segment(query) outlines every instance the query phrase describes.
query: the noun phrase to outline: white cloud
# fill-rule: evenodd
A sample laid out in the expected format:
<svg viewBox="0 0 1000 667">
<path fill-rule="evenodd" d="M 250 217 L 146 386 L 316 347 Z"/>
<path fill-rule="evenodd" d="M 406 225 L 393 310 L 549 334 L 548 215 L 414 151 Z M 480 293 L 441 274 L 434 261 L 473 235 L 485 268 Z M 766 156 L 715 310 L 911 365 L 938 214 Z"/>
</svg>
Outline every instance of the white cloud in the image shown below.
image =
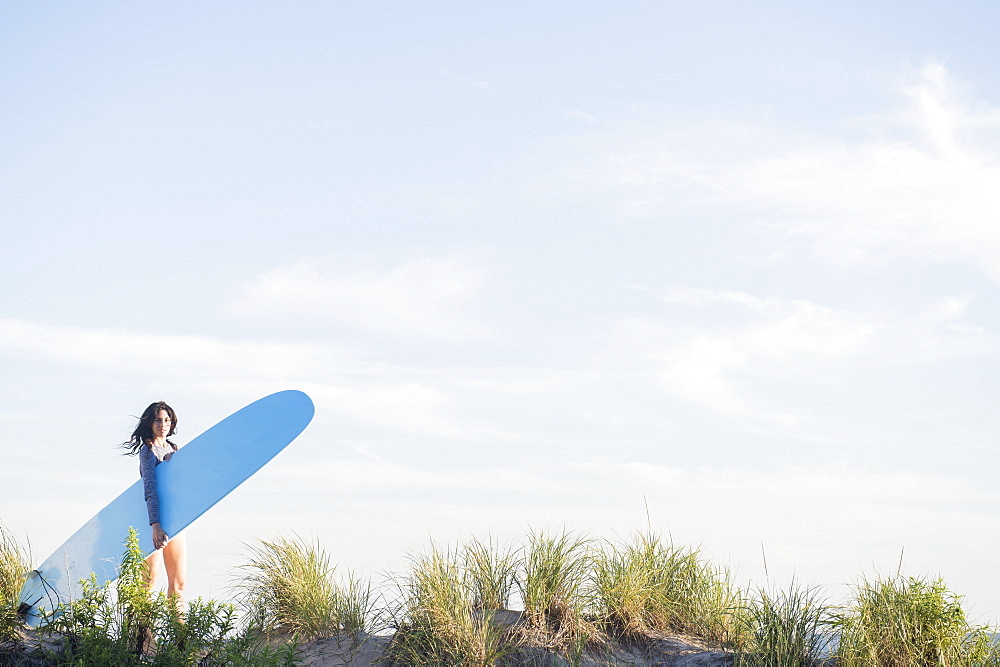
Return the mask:
<svg viewBox="0 0 1000 667">
<path fill-rule="evenodd" d="M 13 355 L 24 355 L 56 362 L 106 370 L 194 378 L 202 378 L 206 376 L 267 377 L 307 374 L 347 363 L 351 355 L 335 346 L 304 343 L 284 343 L 249 341 L 229 341 L 202 336 L 177 336 L 40 324 L 18 319 L 0 319 L 0 352 Z"/>
<path fill-rule="evenodd" d="M 739 349 L 733 341 L 722 337 L 707 335 L 695 335 L 681 345 L 662 352 L 655 352 L 649 355 L 650 360 L 660 363 L 661 369 L 659 374 L 669 389 L 676 394 L 703 406 L 729 414 L 745 414 L 748 410 L 747 404 L 728 377 L 729 372 L 746 361 L 747 353 Z"/>
<path fill-rule="evenodd" d="M 858 348 L 874 333 L 876 327 L 851 312 L 826 307 L 804 300 L 785 301 L 774 297 L 760 297 L 736 290 L 709 290 L 673 285 L 665 290 L 663 297 L 664 302 L 697 305 L 728 303 L 746 307 L 757 320 L 746 326 L 745 335 L 750 347 L 765 353 L 769 358 L 778 359 L 801 355 L 813 357 L 839 357 Z"/>
<path fill-rule="evenodd" d="M 301 490 L 312 489 L 352 495 L 362 491 L 398 494 L 409 496 L 431 491 L 444 495 L 450 492 L 516 494 L 529 493 L 541 488 L 566 490 L 572 484 L 565 480 L 554 479 L 544 472 L 505 466 L 477 466 L 473 469 L 465 468 L 449 470 L 409 466 L 397 462 L 378 459 L 364 460 L 337 458 L 326 458 L 315 461 L 313 466 L 307 469 L 299 465 L 274 465 L 274 473 L 286 479 L 282 484 L 287 487 L 293 486 Z M 338 482 L 334 489 L 330 489 L 331 471 L 335 471 Z"/>
<path fill-rule="evenodd" d="M 774 298 L 761 298 L 744 292 L 733 290 L 712 290 L 674 285 L 664 290 L 662 296 L 663 301 L 669 303 L 680 303 L 694 305 L 716 302 L 728 302 L 751 307 L 762 311 L 781 307 L 781 302 Z M 639 287 L 645 291 L 649 291 Z"/>
<path fill-rule="evenodd" d="M 797 362 L 804 358 L 812 360 L 841 359 L 860 349 L 870 338 L 878 327 L 864 321 L 852 313 L 818 305 L 807 301 L 797 300 L 788 303 L 782 311 L 763 321 L 748 325 L 745 331 L 745 339 L 749 348 L 758 351 L 770 360 L 780 361 L 792 359 Z"/>
<path fill-rule="evenodd" d="M 486 338 L 490 335 L 486 328 L 474 320 L 468 312 L 485 277 L 483 269 L 457 257 L 427 257 L 410 261 L 385 271 L 330 266 L 319 262 L 302 263 L 292 267 L 275 269 L 257 278 L 231 308 L 234 313 L 272 316 L 293 315 L 316 317 L 343 322 L 359 328 L 402 337 L 424 337 L 455 341 Z"/>
<path fill-rule="evenodd" d="M 901 258 L 969 263 L 1000 282 L 1000 110 L 994 105 L 965 103 L 944 66 L 933 64 L 918 72 L 916 84 L 900 87 L 901 106 L 889 113 L 849 120 L 852 137 L 817 134 L 738 119 L 706 118 L 651 127 L 628 128 L 561 176 L 560 187 L 578 197 L 594 192 L 604 195 L 594 202 L 595 207 L 614 201 L 615 214 L 647 220 L 663 220 L 690 211 L 733 212 L 726 217 L 809 241 L 815 254 L 841 267 L 878 266 Z M 607 143 L 607 136 L 592 139 Z"/>
<path fill-rule="evenodd" d="M 0 319 L 0 355 L 27 357 L 107 373 L 148 378 L 157 384 L 197 381 L 198 386 L 223 396 L 265 394 L 290 384 L 311 394 L 322 420 L 336 418 L 342 424 L 359 425 L 366 429 L 451 438 L 468 437 L 475 422 L 460 414 L 455 401 L 464 392 L 449 374 L 416 371 L 409 369 L 360 362 L 345 351 L 328 344 L 292 342 L 230 341 L 200 336 L 173 336 L 46 325 L 14 319 Z M 0 415 L 0 422 L 16 419 L 18 415 Z M 474 432 L 482 436 L 483 429 L 479 426 Z"/>
<path fill-rule="evenodd" d="M 563 114 L 567 117 L 582 120 L 588 124 L 592 125 L 596 123 L 596 119 L 591 115 L 577 109 L 563 109 Z"/>
<path fill-rule="evenodd" d="M 324 382 L 305 384 L 302 388 L 312 397 L 325 420 L 341 424 L 358 423 L 371 432 L 389 431 L 411 435 L 428 435 L 439 438 L 469 438 L 467 420 L 457 413 L 453 395 L 449 391 L 450 387 L 440 388 L 424 380 L 406 381 L 404 369 L 397 369 L 394 377 L 383 378 L 369 374 L 338 376 L 334 379 L 326 378 Z"/>
<path fill-rule="evenodd" d="M 904 366 L 938 360 L 994 353 L 997 344 L 989 333 L 964 321 L 972 298 L 954 297 L 932 302 L 915 313 L 863 312 L 832 308 L 804 300 L 785 300 L 772 296 L 762 297 L 735 290 L 710 290 L 673 285 L 659 294 L 668 308 L 661 315 L 619 320 L 612 338 L 621 355 L 634 357 L 634 364 L 653 363 L 649 371 L 676 397 L 727 416 L 787 431 L 801 426 L 799 419 L 814 410 L 795 401 L 798 386 L 834 386 L 850 374 L 890 366 Z M 769 406 L 768 398 L 777 386 L 783 386 L 781 401 Z"/>
<path fill-rule="evenodd" d="M 767 415 L 739 386 L 737 378 L 743 376 L 808 378 L 860 351 L 877 327 L 853 313 L 821 306 L 804 300 L 786 301 L 772 297 L 763 298 L 739 291 L 716 291 L 684 287 L 671 287 L 663 293 L 663 302 L 702 309 L 734 304 L 742 309 L 721 324 L 698 326 L 686 321 L 677 324 L 667 313 L 663 319 L 637 318 L 620 322 L 617 329 L 621 347 L 635 350 L 658 366 L 657 374 L 675 395 L 705 407 L 733 415 L 754 415 L 758 418 L 786 420 L 784 415 Z"/>
<path fill-rule="evenodd" d="M 920 82 L 904 91 L 912 102 L 891 120 L 903 139 L 859 141 L 812 141 L 798 149 L 716 170 L 716 179 L 736 203 L 751 204 L 767 212 L 762 220 L 788 233 L 812 237 L 820 255 L 847 264 L 880 262 L 902 257 L 969 262 L 1000 281 L 1000 147 L 984 132 L 1000 129 L 1000 114 L 994 109 L 972 112 L 958 100 L 948 73 L 941 65 L 930 65 L 921 72 Z"/>
</svg>

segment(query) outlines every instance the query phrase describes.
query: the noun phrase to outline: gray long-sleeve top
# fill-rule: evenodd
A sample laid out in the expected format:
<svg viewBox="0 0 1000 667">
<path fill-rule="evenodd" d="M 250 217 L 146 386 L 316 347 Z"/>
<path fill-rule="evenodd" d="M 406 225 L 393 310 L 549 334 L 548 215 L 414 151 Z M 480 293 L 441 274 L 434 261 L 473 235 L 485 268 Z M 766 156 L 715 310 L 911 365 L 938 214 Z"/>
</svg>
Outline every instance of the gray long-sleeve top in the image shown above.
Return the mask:
<svg viewBox="0 0 1000 667">
<path fill-rule="evenodd" d="M 168 441 L 168 446 L 143 446 L 139 453 L 139 463 L 140 475 L 143 481 L 144 496 L 147 507 L 148 516 L 150 525 L 160 522 L 159 511 L 159 499 L 155 467 L 164 461 L 168 461 L 176 449 L 174 445 Z"/>
</svg>

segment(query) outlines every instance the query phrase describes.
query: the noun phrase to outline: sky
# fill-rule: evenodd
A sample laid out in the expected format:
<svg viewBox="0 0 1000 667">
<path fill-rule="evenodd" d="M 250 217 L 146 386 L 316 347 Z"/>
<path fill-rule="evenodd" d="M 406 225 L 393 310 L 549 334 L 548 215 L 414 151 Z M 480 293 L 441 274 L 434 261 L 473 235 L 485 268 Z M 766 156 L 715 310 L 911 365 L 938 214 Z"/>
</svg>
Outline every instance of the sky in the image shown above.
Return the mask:
<svg viewBox="0 0 1000 667">
<path fill-rule="evenodd" d="M 275 391 L 300 388 L 316 402 L 316 419 L 296 442 L 188 529 L 190 594 L 222 597 L 250 542 L 293 534 L 320 543 L 340 569 L 378 580 L 406 571 L 408 555 L 480 537 L 524 544 L 530 531 L 563 531 L 613 541 L 650 529 L 695 548 L 749 586 L 817 585 L 837 601 L 864 575 L 942 576 L 979 622 L 1000 623 L 1000 583 L 994 575 L 1000 524 L 995 448 L 1000 360 L 1000 80 L 995 76 L 1000 6 L 992 2 L 533 2 L 496 3 L 181 2 L 159 5 L 113 2 L 0 3 L 0 523 L 28 542 L 38 563 L 138 476 L 137 462 L 116 450 L 148 403 L 164 399 L 177 410 L 181 445 L 240 407 Z"/>
</svg>

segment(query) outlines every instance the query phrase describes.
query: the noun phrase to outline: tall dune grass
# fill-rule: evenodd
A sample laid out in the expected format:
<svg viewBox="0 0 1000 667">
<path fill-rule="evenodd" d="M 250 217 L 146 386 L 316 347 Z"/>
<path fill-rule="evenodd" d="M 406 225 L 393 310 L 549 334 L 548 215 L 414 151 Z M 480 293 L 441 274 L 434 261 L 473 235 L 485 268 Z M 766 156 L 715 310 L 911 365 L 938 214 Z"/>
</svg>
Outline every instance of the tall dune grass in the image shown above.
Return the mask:
<svg viewBox="0 0 1000 667">
<path fill-rule="evenodd" d="M 737 616 L 737 621 L 741 628 L 739 647 L 734 661 L 737 666 L 754 667 L 799 667 L 818 663 L 826 657 L 831 640 L 832 607 L 822 598 L 817 588 L 801 588 L 793 582 L 788 589 L 772 593 L 761 589 L 748 601 Z"/>
<path fill-rule="evenodd" d="M 349 574 L 345 585 L 338 585 L 334 577 L 335 571 L 326 552 L 315 544 L 308 544 L 300 539 L 278 538 L 274 540 L 259 540 L 256 544 L 247 546 L 247 561 L 236 569 L 242 574 L 234 586 L 242 604 L 266 632 L 273 635 L 292 634 L 303 640 L 344 632 L 357 636 L 369 630 L 373 615 L 375 600 L 371 587 Z"/>
<path fill-rule="evenodd" d="M 518 583 L 524 608 L 526 628 L 533 638 L 552 648 L 568 650 L 572 657 L 580 654 L 587 643 L 599 637 L 597 629 L 587 617 L 590 601 L 588 586 L 592 557 L 590 541 L 564 532 L 558 535 L 534 531 L 529 538 L 529 544 L 523 558 L 521 573 Z"/>
<path fill-rule="evenodd" d="M 410 574 L 399 582 L 403 599 L 402 605 L 393 615 L 392 624 L 396 632 L 389 651 L 388 663 L 399 665 L 439 665 L 443 664 L 492 665 L 512 649 L 513 643 L 506 628 L 493 623 L 491 611 L 504 602 L 509 592 L 509 561 L 478 542 L 466 548 L 464 556 L 432 546 L 429 554 L 413 558 Z"/>
<path fill-rule="evenodd" d="M 609 543 L 593 558 L 593 573 L 596 616 L 602 627 L 615 636 L 631 639 L 654 633 L 679 632 L 697 635 L 715 641 L 730 641 L 734 632 L 733 612 L 739 605 L 739 593 L 732 584 L 727 571 L 714 567 L 701 556 L 698 550 L 672 546 L 656 534 L 637 534 L 632 542 L 618 545 Z"/>
<path fill-rule="evenodd" d="M 465 575 L 472 589 L 473 603 L 476 608 L 485 612 L 507 609 L 513 592 L 517 583 L 517 554 L 511 547 L 498 545 L 491 539 L 484 543 L 476 538 L 465 544 L 463 556 Z"/>
<path fill-rule="evenodd" d="M 987 628 L 969 625 L 961 603 L 961 597 L 948 589 L 943 580 L 898 576 L 864 579 L 855 587 L 853 602 L 837 617 L 836 626 L 841 633 L 837 653 L 839 664 L 849 667 L 876 665 L 890 665 L 894 667 L 989 665 L 1000 665 L 1000 653 Z"/>
<path fill-rule="evenodd" d="M 7 641 L 16 637 L 16 628 L 20 623 L 16 614 L 20 592 L 25 580 L 27 572 L 31 569 L 31 559 L 28 550 L 0 523 L 0 641 Z"/>
</svg>

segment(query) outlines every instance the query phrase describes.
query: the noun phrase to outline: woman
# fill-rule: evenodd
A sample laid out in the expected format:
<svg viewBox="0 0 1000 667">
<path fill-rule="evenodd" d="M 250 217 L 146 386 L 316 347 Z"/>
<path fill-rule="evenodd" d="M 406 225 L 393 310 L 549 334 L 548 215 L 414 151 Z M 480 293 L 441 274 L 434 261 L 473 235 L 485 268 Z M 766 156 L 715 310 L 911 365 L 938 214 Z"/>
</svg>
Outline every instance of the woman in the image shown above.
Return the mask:
<svg viewBox="0 0 1000 667">
<path fill-rule="evenodd" d="M 138 455 L 149 522 L 152 529 L 154 552 L 147 557 L 149 589 L 155 587 L 160 571 L 165 568 L 167 577 L 167 594 L 181 609 L 186 580 L 186 546 L 183 534 L 168 536 L 161 527 L 159 513 L 159 498 L 155 469 L 161 462 L 168 461 L 178 447 L 167 438 L 176 432 L 177 418 L 173 409 L 162 400 L 149 405 L 143 413 L 129 441 L 123 444 L 130 455 Z"/>
</svg>

